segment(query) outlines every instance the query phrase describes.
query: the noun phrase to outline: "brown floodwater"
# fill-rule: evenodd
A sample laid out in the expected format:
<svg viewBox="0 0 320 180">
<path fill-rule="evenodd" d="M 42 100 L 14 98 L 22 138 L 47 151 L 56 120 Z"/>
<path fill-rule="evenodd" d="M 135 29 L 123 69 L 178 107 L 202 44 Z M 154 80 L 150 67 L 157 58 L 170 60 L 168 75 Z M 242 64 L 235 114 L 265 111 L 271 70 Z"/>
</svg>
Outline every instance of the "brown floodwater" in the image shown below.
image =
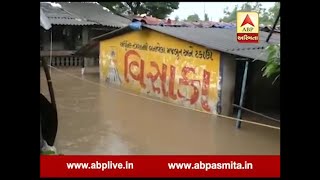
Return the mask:
<svg viewBox="0 0 320 180">
<path fill-rule="evenodd" d="M 83 76 L 81 76 L 80 68 L 64 68 L 62 72 L 52 69 L 52 79 L 57 103 L 59 123 L 57 136 L 55 145 L 59 152 L 63 154 L 104 155 L 126 155 L 130 154 L 145 155 L 184 155 L 188 154 L 195 155 L 201 155 L 205 154 L 210 155 L 260 155 L 265 154 L 276 155 L 280 155 L 280 130 L 247 123 L 242 123 L 242 129 L 236 129 L 234 120 L 219 117 L 150 100 L 137 96 L 130 95 L 109 87 L 104 83 L 99 81 L 99 74 L 90 71 Z M 44 74 L 42 70 L 41 75 L 41 91 L 47 98 L 49 94 Z M 272 122 L 268 124 L 279 126 L 278 123 Z M 78 77 L 78 78 L 67 75 L 66 72 Z M 268 121 L 263 120 L 263 123 L 268 123 Z M 96 84 L 88 82 L 88 80 L 96 83 Z"/>
</svg>

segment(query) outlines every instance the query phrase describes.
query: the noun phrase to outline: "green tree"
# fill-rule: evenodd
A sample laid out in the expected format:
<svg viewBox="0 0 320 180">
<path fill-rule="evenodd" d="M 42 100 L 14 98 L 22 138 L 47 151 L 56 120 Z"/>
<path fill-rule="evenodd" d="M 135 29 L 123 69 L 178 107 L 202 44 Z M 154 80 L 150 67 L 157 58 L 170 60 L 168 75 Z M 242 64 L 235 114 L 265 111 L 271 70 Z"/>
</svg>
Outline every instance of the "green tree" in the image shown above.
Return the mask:
<svg viewBox="0 0 320 180">
<path fill-rule="evenodd" d="M 205 13 L 204 20 L 205 21 L 209 21 L 209 18 L 207 13 Z"/>
<path fill-rule="evenodd" d="M 274 6 L 269 9 L 269 13 L 271 22 L 275 22 L 276 19 L 280 9 L 280 2 L 276 2 Z M 280 18 L 278 22 L 277 24 L 280 24 Z"/>
<path fill-rule="evenodd" d="M 260 24 L 271 25 L 274 23 L 280 8 L 280 3 L 278 2 L 276 2 L 274 6 L 269 9 L 268 11 L 264 8 L 262 8 L 262 4 L 260 2 L 250 3 L 248 2 L 244 4 L 239 8 L 238 6 L 235 6 L 233 10 L 231 11 L 227 8 L 224 9 L 224 12 L 225 16 L 219 21 L 228 22 L 236 22 L 236 18 L 237 12 L 251 11 L 255 11 L 259 13 L 259 22 Z M 278 24 L 280 22 L 279 20 Z"/>
<path fill-rule="evenodd" d="M 279 12 L 280 8 L 280 3 L 278 2 L 275 3 L 274 6 L 267 10 L 264 8 L 262 8 L 262 4 L 258 2 L 254 3 L 247 3 L 243 4 L 240 8 L 237 6 L 231 11 L 227 8 L 224 9 L 224 12 L 225 16 L 221 19 L 219 20 L 226 22 L 236 22 L 236 15 L 238 11 L 255 11 L 259 13 L 259 22 L 260 24 L 269 25 L 273 25 L 275 22 Z M 263 77 L 271 78 L 275 78 L 273 82 L 274 83 L 280 76 L 280 44 L 276 44 L 278 45 L 270 45 L 265 49 L 264 53 L 267 53 L 267 61 L 265 65 L 262 69 L 263 73 Z M 280 20 L 276 24 L 280 24 Z"/>
<path fill-rule="evenodd" d="M 192 22 L 197 21 L 201 20 L 200 19 L 198 15 L 199 14 L 192 14 L 194 15 L 190 15 L 187 17 L 187 21 L 191 21 Z"/>
<path fill-rule="evenodd" d="M 169 15 L 175 10 L 179 8 L 179 2 L 145 2 L 145 4 L 147 11 L 146 13 L 149 15 L 151 15 L 158 18 L 163 19 L 167 17 Z"/>
<path fill-rule="evenodd" d="M 265 77 L 270 78 L 275 77 L 273 84 L 280 76 L 280 44 L 276 44 L 274 45 L 270 45 L 264 50 L 268 53 L 268 57 L 266 65 L 262 68 L 264 78 Z"/>
<path fill-rule="evenodd" d="M 259 23 L 262 24 L 269 25 L 273 23 L 271 22 L 269 17 L 269 13 L 265 11 L 267 10 L 263 9 L 259 14 Z"/>
<path fill-rule="evenodd" d="M 111 11 L 112 12 L 116 14 L 124 14 L 128 13 L 129 9 L 128 6 L 129 5 L 125 3 L 113 2 L 98 2 L 100 5 L 105 7 Z"/>
<path fill-rule="evenodd" d="M 151 15 L 158 18 L 163 19 L 167 17 L 169 15 L 175 10 L 179 8 L 179 2 L 97 2 L 101 5 L 107 8 L 112 12 L 116 14 L 132 14 L 136 15 L 141 14 L 146 14 L 149 16 Z"/>
<path fill-rule="evenodd" d="M 227 22 L 236 22 L 236 21 L 237 14 L 238 8 L 237 4 L 232 11 L 229 11 L 229 9 L 227 6 L 224 10 L 224 12 L 225 16 L 221 19 L 220 20 L 220 21 Z"/>
</svg>

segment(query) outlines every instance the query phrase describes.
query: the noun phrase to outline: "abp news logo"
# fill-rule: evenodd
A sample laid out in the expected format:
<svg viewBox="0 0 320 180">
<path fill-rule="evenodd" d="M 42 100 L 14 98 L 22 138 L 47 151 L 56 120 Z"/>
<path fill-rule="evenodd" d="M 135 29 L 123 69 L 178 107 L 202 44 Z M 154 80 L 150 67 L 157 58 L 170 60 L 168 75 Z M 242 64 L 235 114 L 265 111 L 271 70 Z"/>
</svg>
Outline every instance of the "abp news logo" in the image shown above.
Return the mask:
<svg viewBox="0 0 320 180">
<path fill-rule="evenodd" d="M 259 43 L 259 16 L 257 12 L 237 12 L 237 41 L 240 43 Z"/>
</svg>

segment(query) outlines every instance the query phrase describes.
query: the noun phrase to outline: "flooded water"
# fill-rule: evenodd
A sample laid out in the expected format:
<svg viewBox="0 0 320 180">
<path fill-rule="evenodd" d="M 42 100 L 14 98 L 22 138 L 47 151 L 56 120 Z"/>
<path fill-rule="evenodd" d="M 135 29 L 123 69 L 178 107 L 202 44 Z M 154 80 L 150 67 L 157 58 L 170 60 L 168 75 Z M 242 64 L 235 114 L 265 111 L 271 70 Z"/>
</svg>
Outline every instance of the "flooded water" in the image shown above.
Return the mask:
<svg viewBox="0 0 320 180">
<path fill-rule="evenodd" d="M 72 74 L 83 79 L 83 80 L 72 77 L 56 70 L 52 69 L 52 77 L 57 104 L 59 121 L 58 132 L 55 144 L 60 154 L 82 154 L 87 155 L 92 154 L 115 154 L 166 155 L 170 154 L 175 155 L 184 155 L 188 154 L 197 155 L 205 154 L 212 155 L 252 155 L 267 154 L 280 155 L 280 130 L 260 126 L 251 124 L 243 123 L 241 129 L 236 129 L 234 120 L 222 118 L 207 114 L 165 104 L 135 96 L 129 95 L 108 87 L 99 81 L 99 75 L 96 73 L 89 73 L 81 77 L 80 69 L 70 69 L 63 69 L 63 71 Z M 46 97 L 50 97 L 44 75 L 42 71 L 41 76 L 41 91 Z M 88 83 L 85 79 L 98 83 L 96 84 Z"/>
</svg>

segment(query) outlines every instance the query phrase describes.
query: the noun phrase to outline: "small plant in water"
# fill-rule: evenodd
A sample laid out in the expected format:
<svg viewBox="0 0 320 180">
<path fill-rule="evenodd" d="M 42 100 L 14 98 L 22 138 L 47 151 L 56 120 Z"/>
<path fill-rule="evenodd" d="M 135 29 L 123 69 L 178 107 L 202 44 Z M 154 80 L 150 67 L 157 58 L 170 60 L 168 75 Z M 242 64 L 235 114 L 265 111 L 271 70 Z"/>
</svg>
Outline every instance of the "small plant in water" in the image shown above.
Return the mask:
<svg viewBox="0 0 320 180">
<path fill-rule="evenodd" d="M 54 155 L 57 153 L 54 151 L 49 150 L 47 151 L 41 151 L 41 153 L 39 154 L 44 155 Z"/>
</svg>

